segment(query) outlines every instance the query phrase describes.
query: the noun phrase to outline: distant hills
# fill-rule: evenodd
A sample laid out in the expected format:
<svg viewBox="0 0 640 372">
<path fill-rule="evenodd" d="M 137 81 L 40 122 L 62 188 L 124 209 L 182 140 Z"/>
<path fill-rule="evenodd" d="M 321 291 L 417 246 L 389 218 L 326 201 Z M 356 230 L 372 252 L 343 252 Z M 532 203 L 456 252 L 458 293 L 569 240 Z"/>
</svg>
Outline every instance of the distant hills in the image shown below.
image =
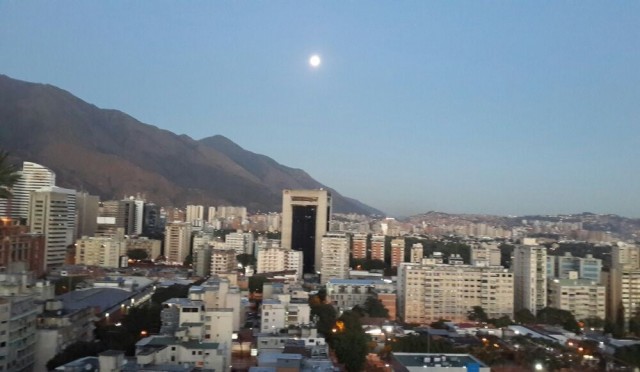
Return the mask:
<svg viewBox="0 0 640 372">
<path fill-rule="evenodd" d="M 281 211 L 281 192 L 283 188 L 327 189 L 332 192 L 335 212 L 382 215 L 381 211 L 345 196 L 315 180 L 303 170 L 287 167 L 266 156 L 247 151 L 230 140 L 220 135 L 197 140 L 143 123 L 120 111 L 99 108 L 82 100 L 63 90 L 50 85 L 25 82 L 0 75 L 0 148 L 9 151 L 14 161 L 31 161 L 47 166 L 56 172 L 57 182 L 60 186 L 84 190 L 100 196 L 103 200 L 119 199 L 126 195 L 144 193 L 146 199 L 161 205 L 183 206 L 190 203 L 209 205 L 244 205 L 252 211 Z"/>
</svg>

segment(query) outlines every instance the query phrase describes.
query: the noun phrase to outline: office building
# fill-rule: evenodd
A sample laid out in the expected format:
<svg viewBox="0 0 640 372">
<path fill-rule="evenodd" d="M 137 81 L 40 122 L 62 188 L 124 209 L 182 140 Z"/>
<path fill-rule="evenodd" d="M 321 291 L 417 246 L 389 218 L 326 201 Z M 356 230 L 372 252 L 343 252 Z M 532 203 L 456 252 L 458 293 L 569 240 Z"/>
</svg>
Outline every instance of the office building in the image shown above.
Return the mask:
<svg viewBox="0 0 640 372">
<path fill-rule="evenodd" d="M 143 220 L 142 235 L 149 237 L 154 237 L 158 236 L 164 232 L 164 219 L 162 218 L 161 209 L 160 207 L 152 203 L 145 203 L 143 206 Z"/>
<path fill-rule="evenodd" d="M 99 197 L 97 196 L 91 195 L 85 192 L 78 192 L 76 195 L 77 223 L 76 232 L 76 238 L 79 238 L 83 236 L 94 236 L 97 230 L 97 221 L 99 202 Z"/>
<path fill-rule="evenodd" d="M 572 256 L 570 252 L 566 252 L 564 255 L 560 256 L 547 255 L 547 260 L 549 261 L 547 274 L 548 278 L 569 279 L 573 272 L 577 273 L 577 278 L 592 280 L 590 281 L 600 282 L 602 267 L 602 260 L 593 258 L 592 254 L 587 254 L 584 258 Z"/>
<path fill-rule="evenodd" d="M 402 263 L 398 270 L 398 315 L 405 323 L 428 324 L 442 318 L 457 322 L 466 321 L 468 312 L 475 306 L 482 306 L 489 318 L 499 318 L 506 315 L 513 318 L 513 274 L 501 266 L 485 267 L 479 266 L 438 264 L 432 259 L 426 259 L 420 264 Z"/>
<path fill-rule="evenodd" d="M 321 242 L 321 248 L 322 252 L 321 259 L 321 283 L 325 283 L 330 279 L 344 279 L 348 278 L 349 272 L 349 261 L 350 235 L 346 233 L 338 232 L 329 232 L 322 237 Z"/>
<path fill-rule="evenodd" d="M 535 314 L 540 310 L 547 306 L 547 250 L 545 246 L 529 245 L 521 245 L 514 248 L 513 257 L 512 268 L 514 279 L 514 306 L 516 311 L 522 309 L 527 309 Z"/>
<path fill-rule="evenodd" d="M 32 233 L 43 234 L 45 238 L 45 269 L 55 268 L 64 265 L 67 247 L 74 243 L 75 239 L 75 200 L 76 194 L 75 190 L 61 188 L 53 186 L 40 189 L 31 193 L 29 218 L 31 231 Z"/>
<path fill-rule="evenodd" d="M 282 219 L 282 247 L 303 252 L 303 273 L 319 274 L 322 256 L 321 238 L 328 230 L 331 213 L 331 194 L 326 190 L 283 190 Z"/>
</svg>

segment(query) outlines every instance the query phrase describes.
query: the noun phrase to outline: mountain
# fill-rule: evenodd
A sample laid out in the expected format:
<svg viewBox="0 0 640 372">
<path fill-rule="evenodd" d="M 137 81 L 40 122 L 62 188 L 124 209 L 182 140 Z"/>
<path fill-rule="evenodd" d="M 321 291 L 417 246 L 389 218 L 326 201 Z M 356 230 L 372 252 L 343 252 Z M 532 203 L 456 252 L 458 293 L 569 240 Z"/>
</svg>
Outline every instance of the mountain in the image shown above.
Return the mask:
<svg viewBox="0 0 640 372">
<path fill-rule="evenodd" d="M 244 205 L 252 211 L 279 211 L 281 207 L 281 193 L 283 188 L 324 188 L 332 191 L 335 212 L 367 214 L 384 214 L 378 210 L 342 195 L 314 179 L 303 170 L 287 167 L 266 156 L 247 151 L 230 140 L 220 135 L 197 140 L 143 123 L 120 111 L 99 108 L 82 100 L 59 88 L 49 85 L 24 82 L 0 74 L 0 148 L 7 150 L 15 161 L 31 161 L 47 166 L 55 172 L 59 186 L 85 190 L 105 200 L 143 193 L 147 200 L 163 205 L 183 206 L 187 204 L 222 205 Z"/>
</svg>

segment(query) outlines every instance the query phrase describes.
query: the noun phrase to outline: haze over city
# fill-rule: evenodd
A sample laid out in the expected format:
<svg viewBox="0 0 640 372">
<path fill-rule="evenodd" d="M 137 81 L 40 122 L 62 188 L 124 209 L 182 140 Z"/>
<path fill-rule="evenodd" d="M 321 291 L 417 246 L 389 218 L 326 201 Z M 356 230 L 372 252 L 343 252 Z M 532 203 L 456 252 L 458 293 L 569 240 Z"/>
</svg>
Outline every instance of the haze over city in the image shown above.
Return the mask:
<svg viewBox="0 0 640 372">
<path fill-rule="evenodd" d="M 270 156 L 282 164 L 303 169 L 326 185 L 393 215 L 408 215 L 432 210 L 474 213 L 519 214 L 591 212 L 640 217 L 640 177 L 636 163 L 640 156 L 640 4 L 636 2 L 531 2 L 527 3 L 425 2 L 188 2 L 62 2 L 22 1 L 0 3 L 0 72 L 13 78 L 55 85 L 100 107 L 119 109 L 144 122 L 198 139 L 221 133 L 250 151 Z M 310 58 L 316 54 L 322 63 L 310 65 Z"/>
</svg>

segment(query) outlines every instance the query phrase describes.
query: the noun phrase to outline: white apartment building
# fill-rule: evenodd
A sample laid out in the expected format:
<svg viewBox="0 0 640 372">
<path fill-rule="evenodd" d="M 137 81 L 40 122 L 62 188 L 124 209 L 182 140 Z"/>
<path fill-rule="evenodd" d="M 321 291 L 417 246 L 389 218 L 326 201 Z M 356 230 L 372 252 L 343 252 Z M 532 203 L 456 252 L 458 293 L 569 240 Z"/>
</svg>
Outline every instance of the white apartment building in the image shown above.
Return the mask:
<svg viewBox="0 0 640 372">
<path fill-rule="evenodd" d="M 295 271 L 297 279 L 300 280 L 302 279 L 303 271 L 303 252 L 294 250 L 287 250 L 286 265 L 285 269 L 288 271 Z"/>
<path fill-rule="evenodd" d="M 45 371 L 47 362 L 57 354 L 62 352 L 65 348 L 76 342 L 83 341 L 88 342 L 94 339 L 94 325 L 95 317 L 93 308 L 87 307 L 83 309 L 69 310 L 63 307 L 62 301 L 58 300 L 47 300 L 44 305 L 44 311 L 37 316 L 36 347 L 34 371 Z"/>
<path fill-rule="evenodd" d="M 334 232 L 329 232 L 322 237 L 321 244 L 321 248 L 322 252 L 321 257 L 321 283 L 325 284 L 327 282 L 331 279 L 344 279 L 348 278 L 349 272 L 349 252 L 351 244 L 350 240 L 350 235 L 346 233 Z"/>
<path fill-rule="evenodd" d="M 275 333 L 286 326 L 286 306 L 278 300 L 267 299 L 263 301 L 261 309 L 261 326 L 260 331 L 264 333 Z"/>
<path fill-rule="evenodd" d="M 368 298 L 375 296 L 376 292 L 395 292 L 397 284 L 381 279 L 331 279 L 326 283 L 327 299 L 336 307 L 340 310 L 349 310 L 358 305 L 363 306 Z"/>
<path fill-rule="evenodd" d="M 75 239 L 75 202 L 76 194 L 75 190 L 61 188 L 53 186 L 39 189 L 31 193 L 29 209 L 29 220 L 31 232 L 45 235 L 45 268 L 50 268 L 62 266 L 65 262 L 66 250 L 68 246 L 74 243 Z"/>
<path fill-rule="evenodd" d="M 30 162 L 23 162 L 22 170 L 18 172 L 21 176 L 15 184 L 12 190 L 13 197 L 9 200 L 4 199 L 0 199 L 0 217 L 5 216 L 16 218 L 20 218 L 29 219 L 29 209 L 31 192 L 43 188 L 55 186 L 55 181 L 56 177 L 53 171 L 42 165 Z"/>
<path fill-rule="evenodd" d="M 121 257 L 126 256 L 126 244 L 124 239 L 120 239 L 107 237 L 86 237 L 76 240 L 75 254 L 76 264 L 113 268 L 117 268 L 121 267 Z"/>
<path fill-rule="evenodd" d="M 547 250 L 545 246 L 521 245 L 514 248 L 513 257 L 512 268 L 514 280 L 514 310 L 526 309 L 530 310 L 533 314 L 547 306 Z"/>
<path fill-rule="evenodd" d="M 165 227 L 165 241 L 164 250 L 167 261 L 171 262 L 180 263 L 184 262 L 189 253 L 191 245 L 191 224 L 182 222 L 168 222 Z"/>
<path fill-rule="evenodd" d="M 262 249 L 258 252 L 257 259 L 257 273 L 280 272 L 286 270 L 287 253 L 292 250 L 276 247 L 278 248 L 268 248 Z"/>
<path fill-rule="evenodd" d="M 501 263 L 501 253 L 497 242 L 482 242 L 475 244 L 471 245 L 471 265 L 478 266 L 499 266 Z"/>
<path fill-rule="evenodd" d="M 180 365 L 188 365 L 196 367 L 224 371 L 228 371 L 231 353 L 232 327 L 232 309 L 207 309 L 204 301 L 181 298 L 174 298 L 164 302 L 161 314 L 162 326 L 160 331 L 161 335 L 148 337 L 136 343 L 136 355 L 139 364 L 159 364 L 164 363 Z M 159 344 L 164 344 L 171 347 L 158 348 L 153 347 Z"/>
<path fill-rule="evenodd" d="M 234 272 L 237 268 L 236 250 L 231 249 L 212 249 L 211 254 L 211 274 Z"/>
<path fill-rule="evenodd" d="M 623 306 L 625 324 L 628 323 L 629 319 L 640 310 L 640 247 L 634 244 L 630 244 L 619 242 L 612 247 L 611 257 L 612 257 L 611 267 L 608 274 L 603 281 L 607 283 L 607 318 L 614 319 L 617 317 L 620 304 Z"/>
<path fill-rule="evenodd" d="M 253 254 L 253 234 L 250 232 L 242 232 L 240 229 L 239 231 L 232 233 L 227 234 L 225 238 L 225 244 L 226 248 L 236 250 L 236 255 L 245 254 Z"/>
<path fill-rule="evenodd" d="M 227 278 L 217 277 L 214 276 L 198 286 L 192 286 L 189 291 L 189 299 L 194 300 L 199 300 L 204 302 L 207 312 L 213 309 L 218 310 L 231 310 L 232 318 L 227 321 L 232 326 L 232 330 L 237 332 L 244 320 L 244 314 L 242 309 L 240 289 L 232 284 Z"/>
<path fill-rule="evenodd" d="M 422 259 L 423 259 L 424 255 L 423 245 L 420 243 L 414 243 L 411 248 L 410 254 L 411 258 L 410 262 L 413 263 L 421 263 Z"/>
<path fill-rule="evenodd" d="M 567 279 L 554 279 L 549 281 L 549 306 L 560 309 L 570 311 L 575 317 L 579 321 L 597 317 L 604 320 L 606 316 L 606 287 L 594 281 L 587 279 L 578 279 L 576 274 L 573 278 Z"/>
<path fill-rule="evenodd" d="M 451 320 L 455 322 L 466 321 L 468 312 L 474 306 L 481 306 L 490 318 L 498 318 L 505 315 L 513 317 L 513 274 L 500 266 L 487 267 L 466 265 L 451 265 L 426 263 L 430 259 L 425 259 L 423 264 L 402 263 L 398 270 L 398 316 L 407 323 L 428 324 L 442 318 Z"/>
<path fill-rule="evenodd" d="M 186 222 L 192 224 L 192 226 L 202 226 L 204 219 L 204 206 L 200 205 L 186 205 Z"/>
</svg>

